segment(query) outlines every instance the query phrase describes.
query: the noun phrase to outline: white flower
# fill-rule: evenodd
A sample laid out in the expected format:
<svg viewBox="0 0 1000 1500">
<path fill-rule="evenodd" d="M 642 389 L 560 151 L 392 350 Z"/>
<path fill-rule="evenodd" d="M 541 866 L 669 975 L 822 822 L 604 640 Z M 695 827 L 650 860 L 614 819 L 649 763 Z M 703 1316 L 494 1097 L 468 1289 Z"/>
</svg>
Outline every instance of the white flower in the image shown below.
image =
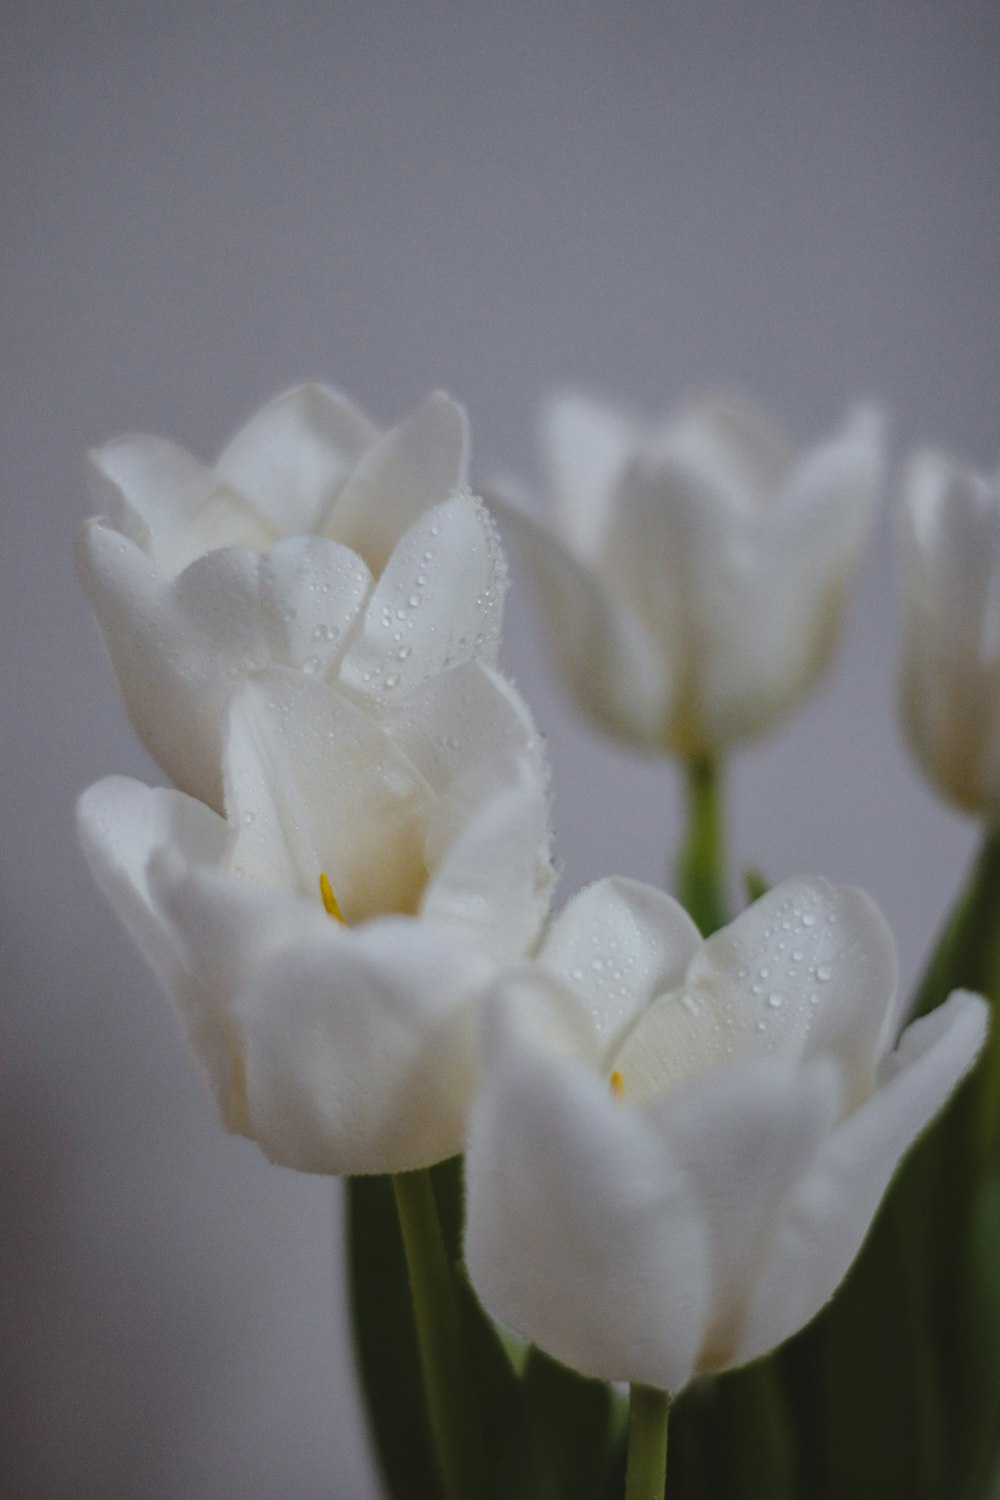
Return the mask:
<svg viewBox="0 0 1000 1500">
<path fill-rule="evenodd" d="M 408 419 L 382 437 L 346 399 L 320 386 L 303 386 L 278 397 L 238 433 L 212 468 L 160 437 L 128 436 L 89 455 L 92 489 L 105 514 L 85 526 L 79 548 L 80 572 L 105 640 L 134 729 L 178 787 L 220 808 L 221 722 L 234 687 L 252 672 L 274 664 L 294 667 L 339 685 L 376 712 L 439 671 L 473 657 L 495 660 L 505 584 L 504 561 L 483 506 L 467 492 L 467 423 L 462 409 L 444 395 L 434 395 Z"/>
<path fill-rule="evenodd" d="M 752 1361 L 794 1333 L 819 1311 L 848 1270 L 901 1155 L 971 1066 L 984 1037 L 986 1006 L 963 991 L 906 1031 L 896 1052 L 888 1052 L 897 1024 L 895 955 L 890 935 L 873 903 L 859 890 L 803 879 L 779 887 L 705 943 L 676 901 L 648 887 L 616 878 L 583 890 L 555 921 L 537 963 L 506 977 L 489 1006 L 482 1090 L 474 1111 L 467 1165 L 467 1260 L 474 1285 L 491 1314 L 583 1374 L 679 1391 L 692 1376 Z"/>
<path fill-rule="evenodd" d="M 942 455 L 926 451 L 913 458 L 906 477 L 900 513 L 900 535 L 903 569 L 903 654 L 901 706 L 910 744 L 924 770 L 939 789 L 962 807 L 996 820 L 1000 817 L 1000 475 L 991 480 L 966 471 Z"/>
<path fill-rule="evenodd" d="M 227 1126 L 254 1138 L 276 1162 L 326 1173 L 393 1172 L 428 1165 L 460 1150 L 474 1081 L 479 995 L 501 962 L 528 952 L 547 910 L 551 880 L 547 796 L 540 745 L 521 700 L 504 678 L 473 662 L 432 679 L 376 720 L 336 689 L 289 669 L 274 668 L 248 680 L 232 698 L 224 743 L 226 819 L 181 792 L 112 777 L 87 790 L 78 806 L 81 841 L 96 878 L 174 999 L 189 1038 L 205 1066 Z"/>
<path fill-rule="evenodd" d="M 810 689 L 834 646 L 845 595 L 866 539 L 881 485 L 883 454 L 881 423 L 871 412 L 857 412 L 840 434 L 797 458 L 754 414 L 714 401 L 692 406 L 658 431 L 644 432 L 611 410 L 584 398 L 566 397 L 551 405 L 546 426 L 555 536 L 501 500 L 497 511 L 523 539 L 538 577 L 559 661 L 582 707 L 609 732 L 644 747 L 687 756 L 720 749 L 766 730 Z"/>
</svg>

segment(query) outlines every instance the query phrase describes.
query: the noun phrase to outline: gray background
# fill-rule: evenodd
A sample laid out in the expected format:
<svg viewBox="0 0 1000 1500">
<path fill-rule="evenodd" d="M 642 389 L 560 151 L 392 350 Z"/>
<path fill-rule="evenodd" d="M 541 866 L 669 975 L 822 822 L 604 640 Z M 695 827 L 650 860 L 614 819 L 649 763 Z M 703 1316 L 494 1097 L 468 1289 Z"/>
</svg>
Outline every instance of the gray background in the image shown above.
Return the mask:
<svg viewBox="0 0 1000 1500">
<path fill-rule="evenodd" d="M 152 982 L 99 898 L 75 849 L 70 810 L 78 790 L 107 771 L 156 776 L 130 735 L 72 569 L 73 534 L 86 512 L 80 452 L 130 427 L 165 432 L 207 458 L 263 399 L 306 376 L 334 381 L 386 423 L 443 384 L 469 405 L 478 467 L 537 473 L 533 423 L 539 394 L 569 379 L 656 414 L 690 389 L 718 383 L 757 399 L 803 439 L 822 436 L 857 395 L 881 399 L 892 417 L 896 457 L 918 440 L 935 440 L 981 466 L 997 459 L 997 342 L 1000 314 L 996 7 L 969 3 L 544 4 L 7 4 L 2 8 L 2 340 L 3 943 L 5 976 L 0 1051 L 0 1372 L 7 1411 L 0 1491 L 15 1496 L 238 1500 L 373 1494 L 346 1340 L 334 1189 L 268 1165 L 250 1145 L 224 1137 Z M 974 843 L 975 828 L 939 806 L 906 760 L 893 719 L 894 638 L 890 550 L 884 526 L 833 673 L 786 730 L 732 767 L 734 852 L 776 876 L 810 871 L 864 883 L 887 910 L 911 976 Z M 551 742 L 564 895 L 611 869 L 656 880 L 680 820 L 674 772 L 611 746 L 578 721 L 549 668 L 526 589 L 517 588 L 509 612 L 507 658 Z"/>
</svg>

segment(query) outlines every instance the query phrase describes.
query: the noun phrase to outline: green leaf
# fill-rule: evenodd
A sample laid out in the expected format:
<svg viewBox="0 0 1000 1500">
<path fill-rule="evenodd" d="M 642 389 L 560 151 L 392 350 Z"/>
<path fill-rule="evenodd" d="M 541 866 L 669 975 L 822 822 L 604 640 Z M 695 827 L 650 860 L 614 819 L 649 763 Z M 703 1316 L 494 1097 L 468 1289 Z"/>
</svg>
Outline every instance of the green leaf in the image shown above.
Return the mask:
<svg viewBox="0 0 1000 1500">
<path fill-rule="evenodd" d="M 407 1271 L 390 1177 L 353 1177 L 346 1183 L 346 1219 L 350 1304 L 356 1357 L 372 1443 L 388 1495 L 394 1500 L 444 1500 L 428 1421 Z"/>
</svg>

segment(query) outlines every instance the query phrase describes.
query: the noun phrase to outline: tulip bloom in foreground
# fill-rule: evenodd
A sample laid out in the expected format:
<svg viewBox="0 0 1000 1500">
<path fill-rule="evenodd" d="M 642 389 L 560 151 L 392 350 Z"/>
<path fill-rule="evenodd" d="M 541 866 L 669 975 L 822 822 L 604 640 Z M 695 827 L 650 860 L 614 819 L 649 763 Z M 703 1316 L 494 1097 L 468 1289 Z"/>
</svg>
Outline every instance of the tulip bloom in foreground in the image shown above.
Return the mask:
<svg viewBox="0 0 1000 1500">
<path fill-rule="evenodd" d="M 714 752 L 768 729 L 813 686 L 835 643 L 844 597 L 856 569 L 879 494 L 884 463 L 881 424 L 870 412 L 857 413 L 835 437 L 798 457 L 752 413 L 714 401 L 691 406 L 658 431 L 646 432 L 608 408 L 582 398 L 564 398 L 551 405 L 546 426 L 555 536 L 500 501 L 499 512 L 522 538 L 541 584 L 552 638 L 563 669 L 582 707 L 607 731 L 648 749 L 689 757 Z"/>
<path fill-rule="evenodd" d="M 221 810 L 221 735 L 226 706 L 236 686 L 254 671 L 281 664 L 338 684 L 373 713 L 396 701 L 435 673 L 474 657 L 495 660 L 505 586 L 505 565 L 487 513 L 467 491 L 468 441 L 465 412 L 445 395 L 435 395 L 402 424 L 382 436 L 346 399 L 324 387 L 306 385 L 282 395 L 251 419 L 210 468 L 164 438 L 128 436 L 90 454 L 91 489 L 105 514 L 86 525 L 79 546 L 80 575 L 100 625 L 133 727 L 154 758 L 180 788 Z"/>
<path fill-rule="evenodd" d="M 396 1172 L 423 1167 L 461 1150 L 475 1074 L 479 997 L 499 964 L 528 951 L 546 914 L 551 879 L 547 795 L 539 745 L 526 710 L 510 685 L 491 670 L 473 662 L 434 678 L 376 720 L 335 688 L 284 668 L 253 677 L 233 696 L 223 758 L 227 818 L 180 792 L 111 777 L 86 791 L 78 809 L 82 842 L 95 876 L 177 1005 L 189 1039 L 205 1066 L 227 1128 L 255 1139 L 280 1164 L 323 1173 Z"/>
<path fill-rule="evenodd" d="M 770 893 L 706 943 L 672 898 L 634 882 L 612 879 L 583 890 L 554 922 L 536 963 L 507 978 L 491 1002 L 483 1085 L 474 1114 L 468 1158 L 467 1261 L 486 1310 L 558 1359 L 588 1375 L 679 1392 L 694 1375 L 735 1367 L 766 1353 L 805 1325 L 831 1296 L 855 1257 L 898 1160 L 971 1066 L 983 1041 L 987 1008 L 978 997 L 958 991 L 937 1012 L 911 1025 L 891 1052 L 897 1021 L 895 950 L 884 920 L 863 892 L 815 880 L 791 881 Z"/>
<path fill-rule="evenodd" d="M 924 452 L 914 457 L 906 478 L 900 514 L 900 535 L 903 567 L 903 640 L 902 711 L 912 750 L 933 784 L 960 806 L 995 821 L 1000 817 L 1000 477 L 990 480 L 971 473 L 938 453 Z"/>
</svg>

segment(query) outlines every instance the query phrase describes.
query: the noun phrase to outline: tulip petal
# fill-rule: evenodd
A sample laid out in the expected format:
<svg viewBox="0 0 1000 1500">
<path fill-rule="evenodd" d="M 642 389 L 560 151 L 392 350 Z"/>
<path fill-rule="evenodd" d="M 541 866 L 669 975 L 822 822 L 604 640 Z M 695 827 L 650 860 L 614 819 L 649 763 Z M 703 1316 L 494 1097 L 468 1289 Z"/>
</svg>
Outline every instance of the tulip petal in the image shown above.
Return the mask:
<svg viewBox="0 0 1000 1500">
<path fill-rule="evenodd" d="M 639 1019 L 615 1059 L 630 1097 L 647 1101 L 684 1080 L 705 1073 L 734 1055 L 779 1057 L 793 1063 L 832 1052 L 843 1069 L 851 1100 L 868 1093 L 893 1020 L 897 975 L 894 943 L 880 912 L 867 895 L 853 887 L 831 885 L 821 880 L 790 881 L 768 893 L 699 949 L 678 989 L 654 1003 Z"/>
<path fill-rule="evenodd" d="M 610 407 L 583 395 L 573 394 L 551 399 L 543 413 L 543 443 L 547 461 L 550 486 L 555 504 L 555 529 L 581 561 L 593 564 L 601 553 L 611 521 L 614 489 L 638 436 L 633 423 Z"/>
<path fill-rule="evenodd" d="M 441 798 L 429 823 L 426 850 L 431 873 L 420 907 L 421 915 L 430 921 L 455 924 L 476 940 L 485 951 L 498 958 L 518 956 L 532 944 L 547 913 L 554 876 L 550 856 L 549 808 L 546 787 L 533 762 L 520 758 L 502 781 L 488 771 L 470 775 L 465 785 L 459 783 L 450 798 Z"/>
<path fill-rule="evenodd" d="M 574 1369 L 594 1378 L 639 1382 L 677 1393 L 690 1378 L 703 1334 L 708 1294 L 706 1234 L 685 1175 L 644 1114 L 618 1105 L 605 1084 L 571 1063 L 508 1045 L 487 1053 L 487 1073 L 473 1116 L 467 1160 L 467 1216 L 466 1259 L 474 1286 L 490 1314 Z"/>
<path fill-rule="evenodd" d="M 600 1051 L 612 1050 L 620 1041 L 624 1030 L 662 994 L 677 987 L 702 939 L 697 927 L 676 900 L 653 887 L 619 876 L 593 883 L 572 898 L 550 926 L 538 960 L 567 983 L 579 997 L 593 1023 Z"/>
<path fill-rule="evenodd" d="M 746 404 L 714 397 L 694 403 L 679 413 L 662 432 L 648 443 L 650 454 L 669 454 L 671 462 L 682 467 L 710 492 L 718 494 L 730 508 L 750 510 L 765 509 L 792 466 L 792 450 L 785 440 Z"/>
<path fill-rule="evenodd" d="M 359 696 L 380 705 L 399 700 L 426 679 L 464 661 L 477 657 L 492 663 L 497 654 L 506 582 L 506 567 L 492 521 L 479 500 L 462 495 L 428 510 L 400 538 L 376 585 L 359 632 L 346 653 L 341 670 L 342 682 Z"/>
<path fill-rule="evenodd" d="M 522 548 L 534 573 L 547 616 L 554 650 L 580 703 L 608 732 L 652 750 L 662 750 L 668 709 L 675 689 L 669 662 L 632 609 L 622 603 L 554 537 L 519 508 L 492 491 L 486 497 L 505 534 Z"/>
<path fill-rule="evenodd" d="M 732 1365 L 744 1304 L 752 1294 L 761 1261 L 768 1251 L 783 1204 L 813 1162 L 822 1142 L 835 1123 L 841 1106 L 841 1082 L 837 1066 L 827 1059 L 800 1067 L 785 1060 L 754 1058 L 727 1065 L 655 1102 L 651 1112 L 671 1152 L 691 1182 L 708 1232 L 712 1311 L 698 1360 L 701 1371 L 721 1370 Z"/>
<path fill-rule="evenodd" d="M 330 926 L 328 933 L 275 955 L 236 1001 L 246 1043 L 248 1104 L 255 1137 L 272 1160 L 305 1171 L 338 1174 L 405 1171 L 427 1166 L 461 1150 L 475 1069 L 478 998 L 493 970 L 481 953 L 456 941 L 453 931 L 402 919 L 386 919 L 353 933 Z"/>
<path fill-rule="evenodd" d="M 320 385 L 306 384 L 283 393 L 258 412 L 229 443 L 216 464 L 216 471 L 252 501 L 280 535 L 315 531 L 355 466 L 377 438 L 376 429 L 344 396 Z"/>
<path fill-rule="evenodd" d="M 273 636 L 272 660 L 324 678 L 335 674 L 374 583 L 365 564 L 353 551 L 323 537 L 301 536 L 278 541 L 259 561 L 260 600 Z"/>
<path fill-rule="evenodd" d="M 985 1036 L 988 1009 L 979 997 L 956 991 L 943 1006 L 908 1027 L 896 1052 L 887 1059 L 879 1089 L 835 1130 L 819 1150 L 815 1163 L 784 1207 L 771 1250 L 759 1268 L 756 1285 L 747 1307 L 735 1357 L 737 1363 L 748 1362 L 768 1351 L 810 1321 L 832 1295 L 852 1263 L 868 1231 L 873 1216 L 902 1155 L 939 1110 L 975 1060 Z"/>
<path fill-rule="evenodd" d="M 498 672 L 476 660 L 431 676 L 401 702 L 385 711 L 380 720 L 389 736 L 438 793 L 473 772 L 506 774 L 515 755 L 531 759 L 544 779 L 547 775 L 543 744 L 523 699 L 510 682 Z"/>
<path fill-rule="evenodd" d="M 430 508 L 452 497 L 467 485 L 468 449 L 468 424 L 463 408 L 442 392 L 432 395 L 418 410 L 379 439 L 360 462 L 318 528 L 359 552 L 376 576 L 380 574 L 400 537 Z"/>
<path fill-rule="evenodd" d="M 83 527 L 77 548 L 80 579 L 96 614 L 133 730 L 168 775 L 183 790 L 214 807 L 222 808 L 219 720 L 232 684 L 226 680 L 221 663 L 205 650 L 203 640 L 173 604 L 168 585 L 139 548 L 99 519 Z"/>
<path fill-rule="evenodd" d="M 899 525 L 903 572 L 903 655 L 901 705 L 910 745 L 930 778 L 962 807 L 995 815 L 1000 809 L 1000 541 L 1000 486 L 960 468 L 942 455 L 926 451 L 913 457 L 906 476 Z"/>
<path fill-rule="evenodd" d="M 174 577 L 203 552 L 223 546 L 249 546 L 264 550 L 278 535 L 265 516 L 214 472 L 171 441 L 149 435 L 131 435 L 117 440 L 87 454 L 88 481 L 95 501 L 116 528 L 149 555 L 168 579 Z"/>
<path fill-rule="evenodd" d="M 372 718 L 329 686 L 288 670 L 272 669 L 247 682 L 234 697 L 229 715 L 224 764 L 227 812 L 238 833 L 232 864 L 263 884 L 290 887 L 320 903 L 319 874 L 327 875 L 346 921 L 353 923 L 387 911 L 414 911 L 425 884 L 424 839 L 433 796 L 422 777 Z"/>
<path fill-rule="evenodd" d="M 199 802 L 174 789 L 152 788 L 130 778 L 111 776 L 85 790 L 77 803 L 77 828 L 83 852 L 99 886 L 152 968 L 167 987 L 176 981 L 183 964 L 176 939 L 152 895 L 147 878 L 147 868 L 153 851 L 169 843 L 183 858 L 207 863 L 225 859 L 232 841 L 225 820 Z"/>
</svg>

